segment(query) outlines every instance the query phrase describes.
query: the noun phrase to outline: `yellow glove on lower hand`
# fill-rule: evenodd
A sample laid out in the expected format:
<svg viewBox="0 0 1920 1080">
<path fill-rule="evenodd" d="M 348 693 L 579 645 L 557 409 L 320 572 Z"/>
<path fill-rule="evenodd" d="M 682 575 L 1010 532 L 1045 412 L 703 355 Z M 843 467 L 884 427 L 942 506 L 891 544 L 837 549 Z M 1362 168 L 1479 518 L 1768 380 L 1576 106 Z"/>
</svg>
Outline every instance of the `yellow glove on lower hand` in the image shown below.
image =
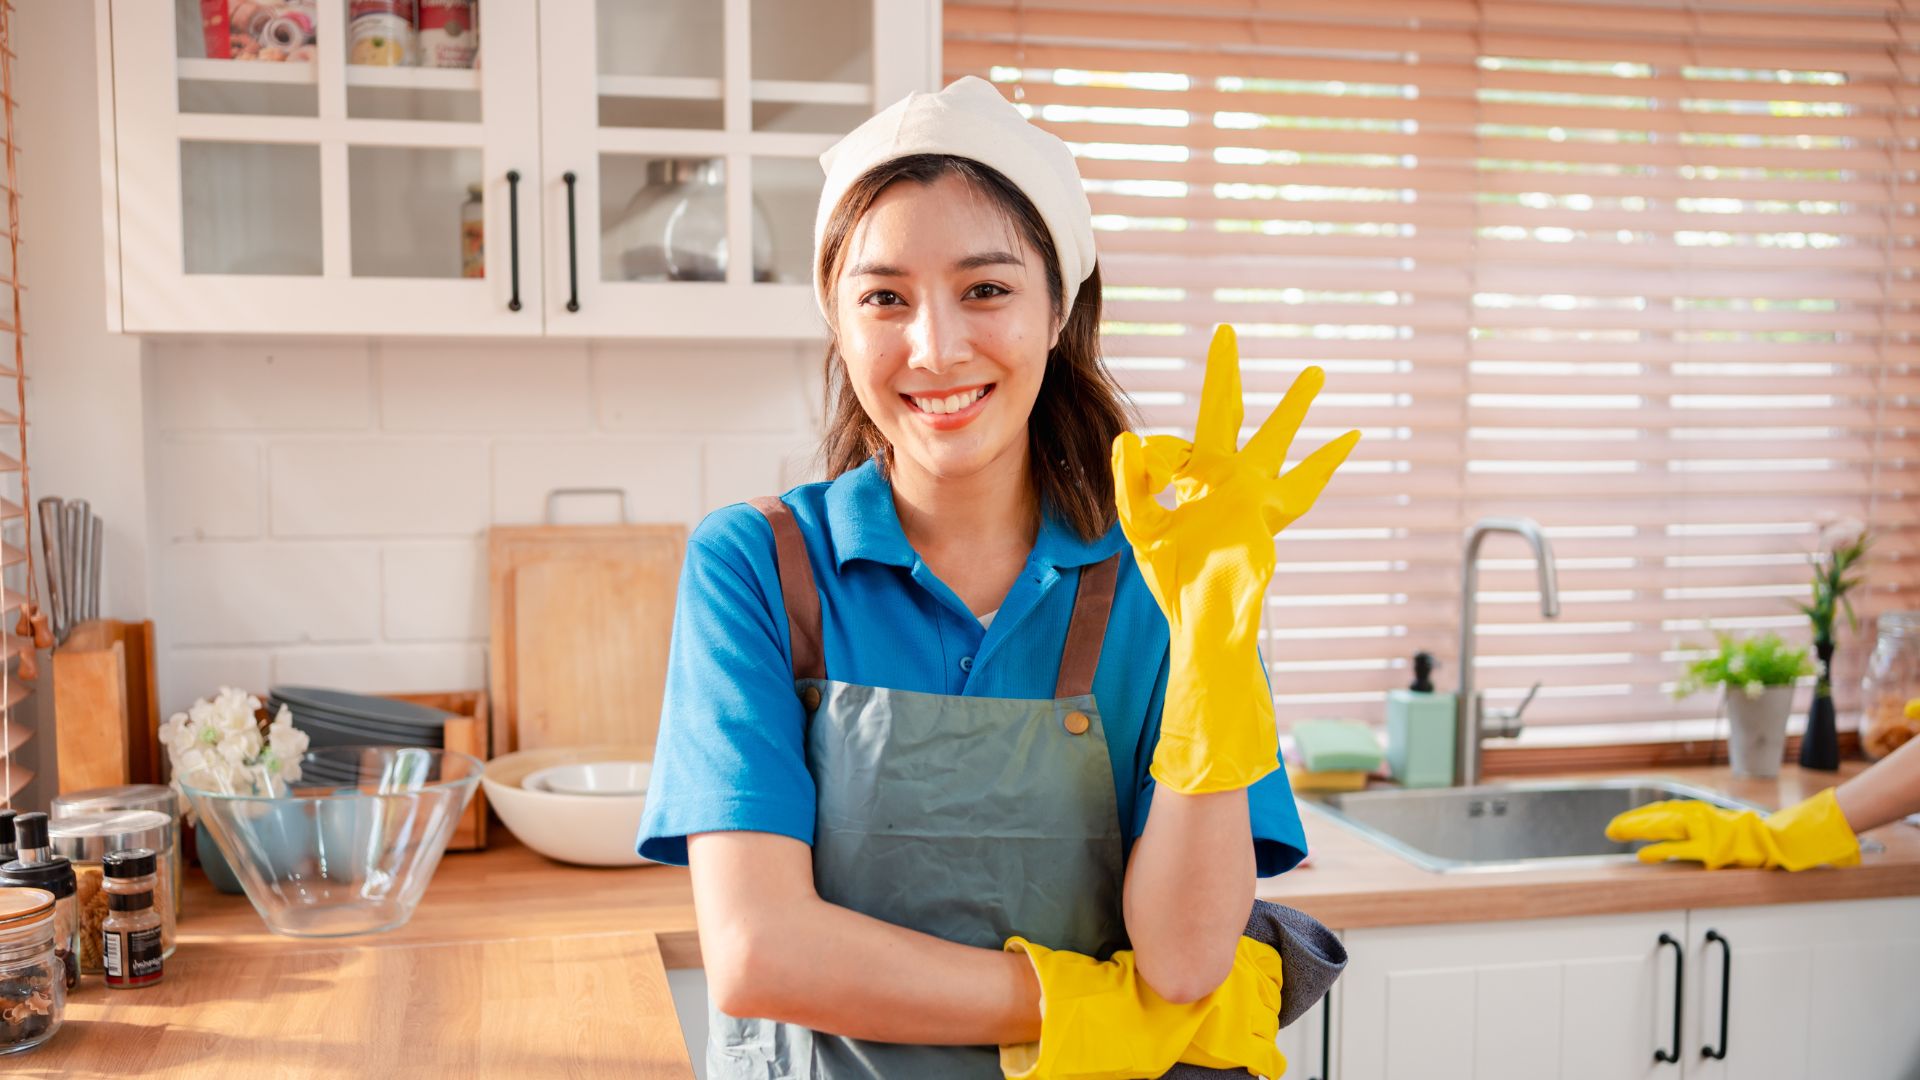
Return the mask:
<svg viewBox="0 0 1920 1080">
<path fill-rule="evenodd" d="M 1137 976 L 1132 951 L 1120 951 L 1104 963 L 1082 954 L 1052 950 L 1013 936 L 1003 946 L 1009 952 L 1024 952 L 1033 966 L 1042 991 L 1042 1034 L 1039 1042 L 1000 1047 L 1000 1064 L 1008 1080 L 1118 1080 L 1161 1076 L 1179 1062 L 1221 1069 L 1243 1068 L 1261 1077 L 1280 1077 L 1287 1064 L 1276 1044 L 1283 981 L 1281 959 L 1272 947 L 1243 935 L 1227 980 L 1211 994 L 1187 1005 L 1166 1002 Z"/>
<path fill-rule="evenodd" d="M 1641 861 L 1688 860 L 1703 862 L 1710 870 L 1728 866 L 1779 868 L 1795 871 L 1821 865 L 1850 866 L 1859 863 L 1859 843 L 1839 808 L 1833 788 L 1763 818 L 1756 812 L 1726 810 L 1701 801 L 1679 800 L 1652 803 L 1621 814 L 1608 824 L 1606 835 L 1614 841 L 1657 841 L 1637 852 Z"/>
<path fill-rule="evenodd" d="M 1278 767 L 1278 743 L 1271 692 L 1256 649 L 1261 613 L 1276 561 L 1274 537 L 1311 507 L 1360 437 L 1354 430 L 1315 451 L 1291 471 L 1279 475 L 1295 435 L 1325 376 L 1318 366 L 1306 369 L 1243 450 L 1236 450 L 1243 409 L 1236 338 L 1231 326 L 1222 324 L 1210 344 L 1194 443 L 1168 436 L 1119 435 L 1112 450 L 1118 516 L 1145 579 L 1170 624 L 1170 669 L 1159 739 L 1149 771 L 1158 782 L 1190 795 L 1244 788 Z M 1171 479 L 1177 506 L 1169 512 L 1155 498 Z"/>
</svg>

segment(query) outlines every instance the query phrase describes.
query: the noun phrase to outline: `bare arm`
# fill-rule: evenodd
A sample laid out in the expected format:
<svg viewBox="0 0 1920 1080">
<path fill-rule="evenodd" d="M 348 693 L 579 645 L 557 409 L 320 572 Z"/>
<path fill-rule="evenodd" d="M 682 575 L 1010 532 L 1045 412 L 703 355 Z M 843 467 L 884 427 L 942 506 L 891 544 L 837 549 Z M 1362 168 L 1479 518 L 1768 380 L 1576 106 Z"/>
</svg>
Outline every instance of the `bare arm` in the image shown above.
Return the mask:
<svg viewBox="0 0 1920 1080">
<path fill-rule="evenodd" d="M 1908 742 L 1886 758 L 1841 785 L 1835 794 L 1838 804 L 1850 827 L 1859 834 L 1920 811 L 1920 738 Z"/>
<path fill-rule="evenodd" d="M 1216 989 L 1231 970 L 1237 946 L 1253 904 L 1256 876 L 1247 790 L 1243 789 L 1202 795 L 1187 795 L 1161 787 L 1154 794 L 1145 830 L 1135 844 L 1126 875 L 1123 910 L 1141 978 L 1165 999 L 1178 1003 L 1194 1001 Z"/>
<path fill-rule="evenodd" d="M 982 1045 L 1033 1042 L 1040 1038 L 1040 990 L 1030 963 L 1023 955 L 961 945 L 874 919 L 820 899 L 814 887 L 810 848 L 793 838 L 757 832 L 718 832 L 689 836 L 689 860 L 702 951 L 714 1004 L 728 1015 L 773 1019 L 839 1035 L 876 1041 L 938 1045 Z"/>
</svg>

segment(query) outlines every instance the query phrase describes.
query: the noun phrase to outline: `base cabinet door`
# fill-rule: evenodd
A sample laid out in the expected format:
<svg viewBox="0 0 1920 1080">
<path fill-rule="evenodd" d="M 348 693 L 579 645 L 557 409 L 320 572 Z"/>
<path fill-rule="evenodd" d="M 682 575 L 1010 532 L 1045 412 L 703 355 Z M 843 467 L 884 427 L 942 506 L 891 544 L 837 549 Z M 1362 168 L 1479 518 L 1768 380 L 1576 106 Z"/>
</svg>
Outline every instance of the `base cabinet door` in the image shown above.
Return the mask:
<svg viewBox="0 0 1920 1080">
<path fill-rule="evenodd" d="M 1687 919 L 1683 911 L 1618 916 L 1357 930 L 1344 934 L 1352 961 L 1338 986 L 1338 1031 L 1333 1076 L 1340 1080 L 1655 1080 L 1683 1076 L 1675 1019 Z M 1658 1062 L 1655 1053 L 1665 1053 L 1676 1061 Z"/>
<path fill-rule="evenodd" d="M 1823 1080 L 1842 1077 L 1883 1080 L 1920 1079 L 1920 1020 L 1916 1020 L 1916 1003 L 1920 1003 L 1920 897 L 1810 904 L 1697 910 L 1688 913 L 1690 971 L 1688 1077 L 1704 1080 Z"/>
</svg>

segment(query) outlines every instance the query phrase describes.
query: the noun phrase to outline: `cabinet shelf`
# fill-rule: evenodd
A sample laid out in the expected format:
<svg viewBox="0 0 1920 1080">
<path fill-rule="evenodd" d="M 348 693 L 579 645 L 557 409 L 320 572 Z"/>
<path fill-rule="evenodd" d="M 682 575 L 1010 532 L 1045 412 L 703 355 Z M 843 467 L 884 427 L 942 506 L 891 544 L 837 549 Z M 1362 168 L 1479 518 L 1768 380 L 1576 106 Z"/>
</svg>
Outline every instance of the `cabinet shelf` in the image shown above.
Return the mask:
<svg viewBox="0 0 1920 1080">
<path fill-rule="evenodd" d="M 178 78 L 185 80 L 240 83 L 311 84 L 317 81 L 316 65 L 311 62 L 246 61 L 183 58 L 178 61 Z M 479 72 L 466 69 L 452 69 L 347 65 L 346 84 L 351 87 L 371 87 L 424 90 L 478 91 L 481 85 Z"/>
<path fill-rule="evenodd" d="M 723 80 L 716 78 L 600 75 L 597 79 L 598 93 L 603 97 L 668 100 L 719 101 L 723 92 Z M 872 104 L 872 89 L 868 84 L 774 80 L 751 80 L 750 97 L 756 102 L 864 106 Z"/>
</svg>

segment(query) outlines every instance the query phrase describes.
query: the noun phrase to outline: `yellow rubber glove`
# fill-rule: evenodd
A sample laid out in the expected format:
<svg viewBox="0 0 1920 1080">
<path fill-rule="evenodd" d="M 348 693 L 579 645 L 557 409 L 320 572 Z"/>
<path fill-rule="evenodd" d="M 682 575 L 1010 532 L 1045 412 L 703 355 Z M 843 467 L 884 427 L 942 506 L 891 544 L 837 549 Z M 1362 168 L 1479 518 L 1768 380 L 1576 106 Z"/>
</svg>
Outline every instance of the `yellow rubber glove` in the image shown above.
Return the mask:
<svg viewBox="0 0 1920 1080">
<path fill-rule="evenodd" d="M 1709 870 L 1729 866 L 1779 868 L 1795 871 L 1821 865 L 1850 866 L 1859 863 L 1859 845 L 1831 789 L 1763 818 L 1755 811 L 1734 811 L 1692 800 L 1675 800 L 1652 803 L 1621 814 L 1608 824 L 1606 835 L 1614 841 L 1660 841 L 1638 850 L 1641 861 L 1689 860 L 1703 862 Z"/>
<path fill-rule="evenodd" d="M 1260 1077 L 1280 1077 L 1287 1062 L 1276 1046 L 1283 980 L 1281 958 L 1274 948 L 1245 935 L 1240 939 L 1232 969 L 1223 984 L 1207 996 L 1189 1004 L 1168 1003 L 1138 977 L 1132 951 L 1120 951 L 1104 963 L 1082 954 L 1048 949 L 1016 936 L 1004 943 L 1006 951 L 1024 953 L 1032 964 L 1042 990 L 1042 1033 L 1040 1042 L 1000 1046 L 1000 1064 L 1008 1080 L 1118 1080 L 1161 1076 L 1179 1062 L 1220 1069 L 1245 1069 Z"/>
<path fill-rule="evenodd" d="M 1194 443 L 1168 436 L 1119 435 L 1112 450 L 1118 517 L 1147 583 L 1170 624 L 1170 670 L 1158 743 L 1149 772 L 1160 783 L 1189 795 L 1245 788 L 1280 765 L 1272 696 L 1256 647 L 1262 609 L 1276 562 L 1274 536 L 1310 509 L 1360 437 L 1354 430 L 1315 451 L 1291 471 L 1279 474 L 1295 435 L 1325 376 L 1320 367 L 1308 367 L 1242 450 L 1236 450 L 1243 409 L 1236 338 L 1231 326 L 1222 324 L 1210 344 Z M 1171 479 L 1177 506 L 1169 512 L 1155 498 Z"/>
</svg>

